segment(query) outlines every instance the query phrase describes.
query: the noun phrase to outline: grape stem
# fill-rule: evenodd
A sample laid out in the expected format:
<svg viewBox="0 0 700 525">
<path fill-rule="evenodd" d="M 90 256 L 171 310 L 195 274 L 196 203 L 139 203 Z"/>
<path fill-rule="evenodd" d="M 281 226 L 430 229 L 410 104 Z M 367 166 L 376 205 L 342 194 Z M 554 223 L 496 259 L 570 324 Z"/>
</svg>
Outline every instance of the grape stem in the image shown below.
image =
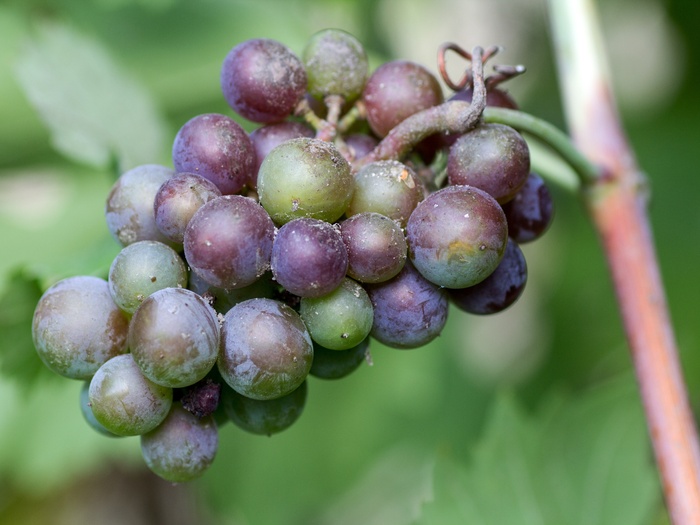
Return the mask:
<svg viewBox="0 0 700 525">
<path fill-rule="evenodd" d="M 669 514 L 674 525 L 700 524 L 700 450 L 697 433 L 689 403 L 654 246 L 646 207 L 647 191 L 633 151 L 628 142 L 615 105 L 594 0 L 547 0 L 565 112 L 574 141 L 586 157 L 598 166 L 601 175 L 584 188 L 584 198 L 606 254 L 629 345 Z"/>
<path fill-rule="evenodd" d="M 463 101 L 454 101 L 429 108 L 412 115 L 393 128 L 374 150 L 353 164 L 353 169 L 357 170 L 365 165 L 379 160 L 400 159 L 412 150 L 414 146 L 427 137 L 437 132 L 456 133 L 463 133 L 476 126 L 480 120 L 486 104 L 486 91 L 483 72 L 483 50 L 480 46 L 473 50 L 471 57 L 473 84 L 473 95 L 471 104 Z"/>
</svg>

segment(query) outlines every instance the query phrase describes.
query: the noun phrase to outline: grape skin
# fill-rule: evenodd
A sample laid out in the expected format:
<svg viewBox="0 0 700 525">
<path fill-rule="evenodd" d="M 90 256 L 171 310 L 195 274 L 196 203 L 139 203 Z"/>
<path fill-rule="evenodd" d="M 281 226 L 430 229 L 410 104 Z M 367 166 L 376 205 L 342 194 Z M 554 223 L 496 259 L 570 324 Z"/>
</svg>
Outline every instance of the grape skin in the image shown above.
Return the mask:
<svg viewBox="0 0 700 525">
<path fill-rule="evenodd" d="M 495 270 L 503 255 L 507 241 L 507 225 L 504 213 L 495 199 L 482 190 L 468 186 L 448 186 L 432 194 L 418 205 L 409 219 L 406 230 L 406 235 L 409 248 L 409 258 L 419 272 L 428 280 L 440 286 L 451 288 L 463 288 L 480 282 Z"/>
<path fill-rule="evenodd" d="M 307 76 L 303 65 L 298 57 L 288 48 L 279 42 L 271 39 L 251 39 L 237 45 L 228 54 L 223 62 L 220 79 L 222 91 L 227 102 L 238 114 L 251 121 L 261 123 L 270 123 L 282 121 L 292 113 L 298 102 L 306 92 L 307 84 Z"/>
<path fill-rule="evenodd" d="M 273 274 L 278 283 L 291 293 L 303 297 L 318 297 L 328 294 L 339 286 L 347 272 L 348 264 L 347 250 L 338 229 L 326 222 L 310 218 L 300 218 L 289 222 L 280 228 L 275 238 L 272 249 L 271 264 Z"/>
<path fill-rule="evenodd" d="M 285 304 L 274 300 L 260 298 L 242 302 L 232 308 L 224 317 L 221 329 L 221 349 L 218 361 L 218 370 L 227 384 L 242 395 L 255 399 L 273 399 L 288 394 L 298 387 L 307 377 L 313 357 L 313 348 L 310 336 L 302 320 L 294 310 Z"/>
<path fill-rule="evenodd" d="M 270 217 L 260 205 L 250 198 L 237 195 L 227 195 L 209 201 L 196 212 L 185 231 L 184 248 L 186 259 L 192 270 L 210 285 L 227 290 L 246 287 L 260 278 L 270 267 L 270 260 L 275 229 L 274 225 Z"/>
<path fill-rule="evenodd" d="M 255 165 L 255 152 L 249 137 L 239 124 L 225 115 L 210 113 L 196 116 L 185 123 L 176 134 L 172 149 L 173 164 L 178 173 L 185 172 L 198 174 L 213 182 L 224 195 L 238 193 L 252 176 Z"/>
<path fill-rule="evenodd" d="M 314 130 L 302 123 L 293 121 L 288 121 L 266 125 L 255 130 L 250 134 L 250 138 L 256 153 L 256 165 L 252 177 L 248 184 L 249 188 L 253 189 L 257 189 L 257 178 L 260 166 L 269 152 L 277 146 L 288 140 L 295 138 L 314 138 L 315 134 Z"/>
<path fill-rule="evenodd" d="M 181 258 L 173 249 L 162 243 L 155 241 L 139 241 L 122 249 L 112 262 L 109 272 L 109 290 L 115 303 L 125 312 L 133 314 L 142 302 L 154 292 L 171 287 L 184 287 L 187 283 L 187 273 L 185 265 Z"/>
<path fill-rule="evenodd" d="M 161 425 L 149 432 L 142 435 L 140 439 L 142 454 L 148 468 L 160 477 L 168 481 L 175 483 L 187 482 L 200 477 L 212 463 L 218 450 L 218 429 L 212 417 L 208 416 L 200 419 L 182 408 L 179 404 L 175 404 Z"/>
<path fill-rule="evenodd" d="M 91 276 L 74 276 L 59 281 L 44 292 L 35 309 L 32 325 L 32 334 L 34 345 L 40 358 L 49 369 L 58 374 L 71 379 L 90 379 L 101 366 L 110 359 L 127 351 L 128 318 L 115 304 L 110 293 L 108 283 L 103 279 Z"/>
<path fill-rule="evenodd" d="M 371 335 L 380 342 L 393 348 L 404 349 L 416 348 L 427 344 L 440 334 L 446 323 L 448 314 L 448 300 L 446 291 L 425 279 L 408 261 L 401 272 L 394 278 L 383 283 L 367 285 L 366 288 L 374 309 L 374 317 Z"/>
<path fill-rule="evenodd" d="M 551 194 L 543 179 L 535 173 L 530 173 L 526 182 L 511 201 L 502 206 L 507 220 L 509 231 L 509 236 L 519 243 L 531 242 L 542 236 L 552 222 L 553 214 L 553 203 Z"/>
<path fill-rule="evenodd" d="M 173 388 L 179 388 L 192 385 L 205 377 L 215 364 L 218 355 L 219 343 L 219 327 L 216 313 L 210 305 L 194 292 L 179 288 L 167 288 L 154 293 L 143 302 L 134 315 L 130 324 L 128 340 L 132 355 L 144 375 L 157 384 Z"/>
<path fill-rule="evenodd" d="M 314 356 L 311 369 L 309 374 L 318 378 L 331 380 L 345 377 L 357 369 L 367 358 L 369 354 L 369 344 L 370 338 L 368 337 L 356 346 L 345 350 L 331 350 L 314 343 Z"/>
<path fill-rule="evenodd" d="M 167 415 L 172 404 L 173 396 L 173 389 L 155 384 L 144 376 L 131 354 L 124 354 L 112 358 L 99 368 L 91 380 L 89 390 L 89 398 L 94 416 L 106 429 L 115 434 L 122 436 L 140 435 L 153 429 L 161 423 Z"/>
</svg>

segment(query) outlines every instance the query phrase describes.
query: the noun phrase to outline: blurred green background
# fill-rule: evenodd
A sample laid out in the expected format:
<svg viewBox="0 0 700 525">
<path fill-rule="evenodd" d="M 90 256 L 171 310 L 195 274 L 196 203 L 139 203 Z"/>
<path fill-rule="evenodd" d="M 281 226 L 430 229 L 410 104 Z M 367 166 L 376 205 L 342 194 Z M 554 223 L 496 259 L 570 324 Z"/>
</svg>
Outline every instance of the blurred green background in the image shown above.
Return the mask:
<svg viewBox="0 0 700 525">
<path fill-rule="evenodd" d="M 60 277 L 104 271 L 119 248 L 108 234 L 103 217 L 104 201 L 117 173 L 140 163 L 170 163 L 169 144 L 182 123 L 203 111 L 231 114 L 220 93 L 218 75 L 222 59 L 235 44 L 253 37 L 275 38 L 299 53 L 311 34 L 326 27 L 344 28 L 364 42 L 373 67 L 393 57 L 414 60 L 436 72 L 435 51 L 446 40 L 468 47 L 497 44 L 506 46 L 495 62 L 526 65 L 529 72 L 507 86 L 522 108 L 565 128 L 543 1 L 539 0 L 287 0 L 197 0 L 6 0 L 0 3 L 0 386 L 0 524 L 143 524 L 300 525 L 351 524 L 667 524 L 627 350 L 600 246 L 577 196 L 553 186 L 557 219 L 545 238 L 524 247 L 531 277 L 522 299 L 508 311 L 490 318 L 475 318 L 454 310 L 443 335 L 427 347 L 405 352 L 372 345 L 373 364 L 336 383 L 311 379 L 305 413 L 291 429 L 270 438 L 249 435 L 231 425 L 221 428 L 219 456 L 203 478 L 183 487 L 158 480 L 143 467 L 137 438 L 109 439 L 95 433 L 83 422 L 78 405 L 79 382 L 56 378 L 42 368 L 32 350 L 28 324 L 40 290 Z M 700 365 L 697 315 L 700 310 L 700 222 L 698 160 L 700 100 L 697 96 L 700 4 L 692 1 L 606 0 L 600 8 L 619 104 L 629 136 L 652 187 L 650 214 L 692 404 L 700 407 Z"/>
</svg>

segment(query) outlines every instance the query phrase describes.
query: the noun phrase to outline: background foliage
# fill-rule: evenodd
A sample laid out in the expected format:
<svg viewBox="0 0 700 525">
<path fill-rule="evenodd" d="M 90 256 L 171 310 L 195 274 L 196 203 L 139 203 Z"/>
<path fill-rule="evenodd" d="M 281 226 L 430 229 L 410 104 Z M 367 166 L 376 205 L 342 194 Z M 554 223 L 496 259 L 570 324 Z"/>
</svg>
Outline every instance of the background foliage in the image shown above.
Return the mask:
<svg viewBox="0 0 700 525">
<path fill-rule="evenodd" d="M 39 362 L 30 343 L 29 322 L 40 292 L 61 276 L 104 272 L 119 248 L 108 234 L 102 214 L 107 192 L 118 173 L 144 161 L 170 164 L 169 147 L 176 130 L 192 116 L 205 112 L 231 113 L 220 94 L 218 80 L 220 62 L 232 46 L 251 37 L 274 37 L 299 53 L 309 35 L 324 27 L 340 27 L 353 33 L 366 45 L 373 67 L 390 58 L 414 59 L 435 71 L 435 51 L 444 40 L 466 46 L 500 44 L 506 46 L 497 62 L 527 65 L 529 73 L 508 86 L 523 108 L 564 128 L 543 5 L 539 0 L 458 1 L 224 0 L 15 0 L 0 6 L 0 285 L 0 524 L 79 523 L 92 519 L 100 523 L 325 524 L 656 524 L 667 523 L 626 347 L 601 251 L 577 198 L 555 187 L 556 223 L 541 241 L 525 247 L 531 277 L 522 299 L 508 311 L 491 318 L 474 318 L 453 310 L 444 335 L 425 348 L 406 352 L 372 346 L 373 363 L 340 382 L 312 381 L 305 415 L 290 429 L 271 438 L 248 435 L 230 425 L 222 429 L 220 452 L 211 470 L 200 480 L 185 487 L 169 486 L 143 470 L 136 438 L 113 440 L 98 435 L 82 421 L 78 406 L 79 383 L 52 377 Z M 699 101 L 696 97 L 700 36 L 693 25 L 700 15 L 698 4 L 690 1 L 614 0 L 601 5 L 622 114 L 652 190 L 651 218 L 693 405 L 700 401 L 698 341 L 700 208 L 696 204 Z"/>
</svg>

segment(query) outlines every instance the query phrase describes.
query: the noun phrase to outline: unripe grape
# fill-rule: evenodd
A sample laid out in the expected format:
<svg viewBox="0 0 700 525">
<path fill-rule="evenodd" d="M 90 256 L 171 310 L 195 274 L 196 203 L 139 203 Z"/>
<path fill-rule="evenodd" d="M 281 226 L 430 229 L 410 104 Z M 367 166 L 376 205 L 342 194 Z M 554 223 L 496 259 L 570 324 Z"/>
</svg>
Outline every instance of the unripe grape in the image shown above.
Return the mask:
<svg viewBox="0 0 700 525">
<path fill-rule="evenodd" d="M 338 95 L 347 101 L 351 101 L 359 97 L 367 80 L 368 68 L 368 60 L 362 44 L 353 36 L 339 29 L 327 29 L 314 34 L 305 47 L 302 55 L 308 78 L 308 92 L 317 99 L 323 99 L 330 95 Z"/>
<path fill-rule="evenodd" d="M 284 142 L 270 151 L 260 167 L 258 174 L 258 192 L 260 203 L 268 212 L 276 224 L 282 225 L 296 218 L 307 217 L 333 222 L 340 218 L 346 210 L 352 197 L 354 186 L 349 163 L 331 143 L 311 138 L 298 138 Z"/>
<path fill-rule="evenodd" d="M 343 350 L 331 350 L 314 343 L 314 356 L 310 373 L 315 377 L 323 379 L 339 379 L 345 377 L 357 369 L 363 362 L 367 360 L 369 353 L 369 344 L 370 338 L 368 337 L 357 345 L 349 349 Z"/>
</svg>

